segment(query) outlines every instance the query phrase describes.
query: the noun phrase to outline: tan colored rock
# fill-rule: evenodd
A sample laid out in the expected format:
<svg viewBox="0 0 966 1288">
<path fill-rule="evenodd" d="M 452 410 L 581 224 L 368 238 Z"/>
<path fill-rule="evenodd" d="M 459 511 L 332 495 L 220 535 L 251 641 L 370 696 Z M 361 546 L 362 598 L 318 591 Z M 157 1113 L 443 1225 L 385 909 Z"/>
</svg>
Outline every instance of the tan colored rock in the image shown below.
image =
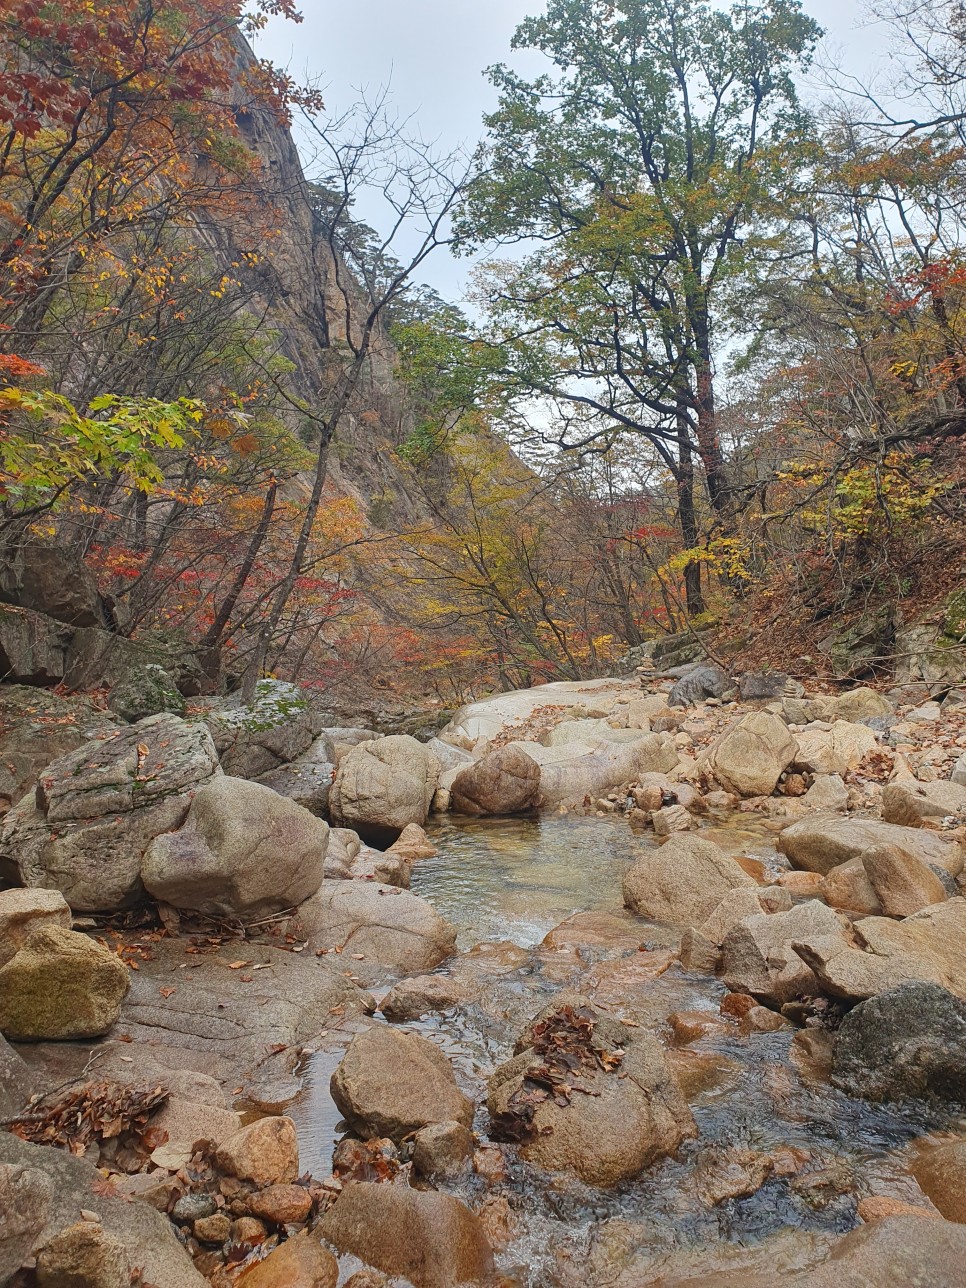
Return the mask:
<svg viewBox="0 0 966 1288">
<path fill-rule="evenodd" d="M 195 1237 L 202 1242 L 221 1245 L 225 1243 L 230 1237 L 232 1224 L 231 1219 L 227 1214 L 219 1212 L 207 1217 L 196 1220 L 193 1225 L 192 1230 Z"/>
<path fill-rule="evenodd" d="M 837 719 L 830 729 L 808 726 L 796 734 L 798 749 L 794 763 L 799 767 L 817 775 L 842 775 L 859 764 L 868 753 L 877 750 L 879 743 L 873 731 L 864 725 Z"/>
<path fill-rule="evenodd" d="M 126 1249 L 120 1241 L 106 1232 L 98 1222 L 81 1221 L 66 1227 L 37 1253 L 36 1288 L 130 1288 L 133 1268 Z"/>
<path fill-rule="evenodd" d="M 305 1221 L 311 1212 L 313 1204 L 312 1196 L 305 1187 L 293 1184 L 274 1184 L 256 1192 L 248 1198 L 247 1205 L 252 1215 L 265 1221 L 279 1225 L 296 1224 Z"/>
<path fill-rule="evenodd" d="M 840 775 L 834 774 L 817 774 L 804 798 L 804 803 L 808 808 L 824 812 L 840 812 L 848 809 L 849 797 L 848 790 Z"/>
<path fill-rule="evenodd" d="M 783 913 L 748 917 L 736 925 L 726 936 L 722 945 L 722 971 L 725 982 L 731 991 L 750 994 L 756 998 L 780 1005 L 797 997 L 818 995 L 821 991 L 818 981 L 793 948 L 793 944 L 816 936 L 836 936 L 843 932 L 843 920 L 833 910 L 816 900 L 811 900 Z"/>
<path fill-rule="evenodd" d="M 412 1033 L 382 1025 L 376 1025 L 352 1039 L 342 1062 L 332 1075 L 330 1087 L 332 1097 L 341 1113 L 359 1134 L 367 1138 L 389 1137 L 398 1142 L 411 1133 L 432 1123 L 455 1121 L 469 1128 L 473 1118 L 473 1103 L 458 1089 L 450 1061 L 435 1044 Z"/>
<path fill-rule="evenodd" d="M 298 1142 L 295 1125 L 291 1118 L 281 1116 L 259 1119 L 243 1128 L 223 1142 L 215 1152 L 215 1163 L 220 1170 L 243 1180 L 250 1180 L 261 1186 L 293 1182 L 299 1174 Z"/>
<path fill-rule="evenodd" d="M 883 911 L 882 904 L 865 868 L 862 858 L 858 857 L 833 868 L 821 879 L 820 894 L 830 906 L 868 915 L 880 915 Z"/>
<path fill-rule="evenodd" d="M 493 1138 L 522 1138 L 521 1154 L 532 1163 L 551 1172 L 567 1172 L 590 1185 L 609 1188 L 635 1176 L 656 1160 L 675 1152 L 684 1139 L 697 1133 L 693 1118 L 669 1070 L 660 1041 L 644 1029 L 630 1029 L 595 1011 L 586 999 L 567 994 L 548 1007 L 520 1039 L 516 1056 L 496 1069 L 489 1081 L 487 1105 Z M 560 1027 L 561 1039 L 581 1062 L 574 1075 L 591 1094 L 576 1094 L 559 1103 L 551 1095 L 537 1101 L 522 1133 L 516 1107 L 527 1090 L 528 1073 L 549 1058 L 535 1045 L 547 1025 Z M 591 1034 L 581 1038 L 569 1024 L 568 1008 L 589 1019 Z"/>
<path fill-rule="evenodd" d="M 941 985 L 957 996 L 966 999 L 966 898 L 956 897 L 932 906 L 899 921 L 884 917 L 869 917 L 856 924 L 854 932 L 861 945 L 881 956 L 921 958 L 928 964 L 922 970 L 932 968 L 939 971 Z"/>
<path fill-rule="evenodd" d="M 860 687 L 841 694 L 833 698 L 822 698 L 821 701 L 826 719 L 839 719 L 851 721 L 861 721 L 894 714 L 894 708 L 891 702 L 883 695 L 867 687 Z"/>
<path fill-rule="evenodd" d="M 941 974 L 934 965 L 922 957 L 903 953 L 881 956 L 852 946 L 839 935 L 815 936 L 804 942 L 793 942 L 793 949 L 816 976 L 823 992 L 832 997 L 854 1002 L 862 1001 L 905 983 L 916 981 L 942 983 Z"/>
<path fill-rule="evenodd" d="M 426 1178 L 453 1179 L 471 1171 L 474 1151 L 474 1137 L 469 1128 L 463 1123 L 452 1121 L 430 1124 L 416 1132 L 413 1142 L 413 1164 L 416 1171 Z"/>
<path fill-rule="evenodd" d="M 692 816 L 682 804 L 675 804 L 652 812 L 651 819 L 655 834 L 660 837 L 668 836 L 676 832 L 686 832 L 690 830 L 693 824 Z"/>
<path fill-rule="evenodd" d="M 167 1133 L 168 1139 L 167 1144 L 173 1147 L 186 1149 L 190 1155 L 196 1142 L 205 1141 L 217 1145 L 239 1131 L 242 1125 L 240 1116 L 232 1110 L 213 1105 L 195 1102 L 173 1095 L 151 1121 L 151 1126 Z"/>
<path fill-rule="evenodd" d="M 715 972 L 721 960 L 721 946 L 730 930 L 746 917 L 759 915 L 765 912 L 786 911 L 791 908 L 791 896 L 779 887 L 772 892 L 761 889 L 740 887 L 725 894 L 708 918 L 698 927 L 686 931 L 681 944 L 681 961 L 685 969 Z M 780 907 L 763 908 L 763 899 L 773 892 Z"/>
<path fill-rule="evenodd" d="M 335 1288 L 339 1275 L 338 1263 L 330 1251 L 324 1248 L 314 1233 L 304 1231 L 293 1238 L 287 1240 L 274 1249 L 267 1257 L 243 1271 L 236 1281 L 238 1288 Z"/>
<path fill-rule="evenodd" d="M 917 828 L 905 828 L 871 819 L 843 818 L 835 814 L 809 816 L 783 829 L 778 840 L 778 850 L 786 855 L 794 867 L 825 874 L 838 865 L 860 857 L 864 851 L 875 845 L 890 844 L 928 864 L 937 864 L 955 877 L 963 870 L 963 854 L 958 845 L 940 835 Z"/>
<path fill-rule="evenodd" d="M 684 927 L 698 927 L 707 919 L 729 891 L 739 888 L 756 889 L 756 882 L 714 843 L 694 835 L 681 833 L 673 836 L 657 850 L 645 852 L 623 877 L 623 903 L 637 914 L 659 923 Z"/>
<path fill-rule="evenodd" d="M 861 861 L 883 911 L 888 916 L 905 917 L 946 900 L 947 892 L 942 880 L 920 860 L 894 847 L 886 845 L 873 847 L 863 853 Z"/>
<path fill-rule="evenodd" d="M 419 1019 L 428 1014 L 442 1013 L 475 996 L 475 989 L 471 984 L 456 981 L 451 976 L 434 974 L 418 976 L 401 981 L 393 987 L 381 1003 L 380 1009 L 387 1020 L 393 1023 L 404 1023 Z"/>
<path fill-rule="evenodd" d="M 946 817 L 963 817 L 966 813 L 966 787 L 951 781 L 920 782 L 914 779 L 902 779 L 885 786 L 882 796 L 882 815 L 885 822 L 910 827 L 921 827 L 928 820 L 936 821 Z"/>
<path fill-rule="evenodd" d="M 913 1173 L 921 1188 L 942 1215 L 948 1220 L 966 1224 L 966 1139 L 961 1138 L 934 1145 L 924 1144 L 920 1146 L 912 1166 Z"/>
<path fill-rule="evenodd" d="M 781 887 L 786 889 L 794 896 L 809 898 L 816 897 L 821 893 L 824 879 L 819 873 L 793 870 L 779 874 L 777 884 Z"/>
<path fill-rule="evenodd" d="M 72 925 L 71 910 L 59 890 L 34 889 L 0 890 L 0 967 L 6 964 L 27 941 L 34 930 L 45 926 L 54 925 L 69 931 Z"/>
<path fill-rule="evenodd" d="M 440 762 L 420 742 L 406 735 L 396 735 L 358 744 L 351 749 L 340 763 L 330 797 L 330 811 L 334 821 L 370 837 L 389 836 L 392 840 L 410 823 L 422 824 L 426 821 L 440 777 Z"/>
<path fill-rule="evenodd" d="M 939 1213 L 919 1205 L 882 1195 L 871 1195 L 859 1200 L 856 1213 L 865 1224 L 895 1216 L 930 1217 L 941 1220 Z"/>
<path fill-rule="evenodd" d="M 451 807 L 455 812 L 472 815 L 511 815 L 525 811 L 535 805 L 540 789 L 540 766 L 520 748 L 512 745 L 489 752 L 472 765 L 460 770 L 450 786 Z"/>
<path fill-rule="evenodd" d="M 388 1275 L 407 1279 L 417 1288 L 452 1288 L 456 1285 L 484 1282 L 493 1270 L 492 1252 L 479 1220 L 464 1204 L 448 1195 L 434 1191 L 423 1192 L 397 1185 L 349 1183 L 318 1225 L 318 1232 L 342 1254 L 351 1254 Z"/>
<path fill-rule="evenodd" d="M 699 1194 L 708 1205 L 715 1206 L 725 1201 L 749 1196 L 757 1192 L 773 1174 L 774 1166 L 772 1158 L 765 1152 L 747 1149 L 718 1147 L 704 1150 L 695 1162 L 695 1179 Z"/>
<path fill-rule="evenodd" d="M 755 711 L 744 717 L 728 730 L 709 752 L 708 763 L 715 777 L 724 789 L 744 797 L 770 795 L 774 790 L 782 773 L 794 761 L 797 751 L 797 743 L 782 720 L 769 712 Z"/>
<path fill-rule="evenodd" d="M 13 1041 L 66 1040 L 101 1036 L 113 1026 L 119 1016 L 121 1003 L 130 985 L 129 971 L 121 959 L 86 936 L 50 923 L 34 931 L 23 947 L 0 969 L 0 1032 Z"/>
</svg>

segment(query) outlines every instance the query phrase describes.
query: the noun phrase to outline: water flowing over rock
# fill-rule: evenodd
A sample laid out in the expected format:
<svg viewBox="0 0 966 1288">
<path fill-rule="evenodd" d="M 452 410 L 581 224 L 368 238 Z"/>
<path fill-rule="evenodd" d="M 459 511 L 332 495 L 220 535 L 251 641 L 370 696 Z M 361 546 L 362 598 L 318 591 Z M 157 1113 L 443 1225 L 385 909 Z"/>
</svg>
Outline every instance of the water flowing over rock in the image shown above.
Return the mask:
<svg viewBox="0 0 966 1288">
<path fill-rule="evenodd" d="M 447 1058 L 434 1043 L 416 1035 L 380 1024 L 353 1038 L 343 1060 L 331 1077 L 331 1093 L 337 1107 L 353 1128 L 365 1138 L 389 1137 L 398 1142 L 411 1133 L 434 1123 L 455 1121 L 468 1128 L 473 1120 L 473 1104 L 457 1087 L 453 1070 Z"/>
<path fill-rule="evenodd" d="M 933 833 L 916 828 L 905 828 L 871 819 L 843 818 L 833 814 L 808 817 L 785 828 L 779 837 L 778 850 L 787 856 L 794 867 L 825 874 L 838 865 L 860 857 L 870 846 L 891 845 L 929 865 L 936 864 L 955 877 L 963 868 L 963 854 L 955 843 Z"/>
<path fill-rule="evenodd" d="M 863 1002 L 846 1015 L 837 1034 L 833 1055 L 833 1083 L 849 1094 L 873 1100 L 900 1100 L 930 1096 L 956 1104 L 966 1103 L 966 1003 L 935 983 L 908 983 Z"/>
<path fill-rule="evenodd" d="M 158 715 L 128 728 L 111 738 L 81 747 L 51 763 L 39 776 L 36 792 L 9 811 L 0 828 L 0 871 L 14 872 L 22 885 L 59 889 L 76 912 L 111 912 L 132 906 L 145 896 L 140 874 L 142 855 L 156 836 L 180 826 L 187 813 L 192 793 L 221 773 L 214 745 L 205 728 L 170 715 Z"/>
<path fill-rule="evenodd" d="M 163 903 L 209 916 L 252 920 L 295 907 L 317 892 L 322 883 L 329 826 L 307 810 L 260 784 L 221 775 L 196 793 L 181 829 L 157 837 L 147 849 L 142 864 L 142 880 L 148 892 Z"/>
<path fill-rule="evenodd" d="M 708 754 L 708 765 L 718 782 L 727 790 L 744 797 L 772 794 L 783 771 L 796 759 L 797 745 L 784 722 L 770 712 L 758 711 L 745 716 L 726 732 Z"/>
<path fill-rule="evenodd" d="M 459 1200 L 435 1191 L 419 1191 L 400 1185 L 349 1183 L 317 1227 L 325 1239 L 343 1253 L 349 1253 L 389 1275 L 409 1280 L 417 1288 L 453 1288 L 457 1285 L 484 1283 L 493 1271 L 493 1255 L 479 1219 Z"/>
<path fill-rule="evenodd" d="M 452 807 L 458 814 L 519 814 L 533 805 L 540 789 L 540 766 L 518 747 L 510 746 L 489 752 L 474 764 L 458 772 L 449 789 Z"/>
<path fill-rule="evenodd" d="M 639 915 L 660 923 L 686 928 L 701 926 L 729 891 L 742 888 L 754 890 L 757 884 L 739 865 L 712 842 L 698 836 L 678 833 L 671 836 L 659 849 L 647 851 L 626 873 L 623 882 L 623 904 Z"/>
<path fill-rule="evenodd" d="M 660 1042 L 644 1029 L 627 1027 L 595 1010 L 588 1000 L 577 995 L 565 995 L 551 1004 L 520 1038 L 514 1058 L 498 1067 L 490 1079 L 487 1103 L 493 1137 L 518 1143 L 523 1157 L 546 1170 L 568 1172 L 588 1184 L 606 1188 L 637 1175 L 653 1161 L 675 1152 L 684 1139 L 697 1133 L 691 1113 L 669 1071 Z"/>
<path fill-rule="evenodd" d="M 335 823 L 352 828 L 375 843 L 380 839 L 393 840 L 410 823 L 425 824 L 440 777 L 440 763 L 423 745 L 407 735 L 395 735 L 374 741 L 364 742 L 350 750 L 340 763 L 330 799 L 331 814 Z"/>
<path fill-rule="evenodd" d="M 0 1032 L 13 1041 L 62 1040 L 95 1037 L 106 1033 L 115 1023 L 129 985 L 129 970 L 117 956 L 85 936 L 55 925 L 38 928 L 0 971 Z"/>
</svg>

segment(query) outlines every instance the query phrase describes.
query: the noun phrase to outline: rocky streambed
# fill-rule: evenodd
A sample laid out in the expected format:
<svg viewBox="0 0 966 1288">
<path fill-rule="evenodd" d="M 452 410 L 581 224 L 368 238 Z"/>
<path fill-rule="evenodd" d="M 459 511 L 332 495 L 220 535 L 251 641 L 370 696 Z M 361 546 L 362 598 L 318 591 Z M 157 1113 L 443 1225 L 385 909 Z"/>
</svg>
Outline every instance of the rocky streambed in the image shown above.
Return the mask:
<svg viewBox="0 0 966 1288">
<path fill-rule="evenodd" d="M 467 709 L 429 746 L 331 728 L 289 703 L 271 719 L 147 717 L 54 760 L 10 813 L 0 835 L 0 860 L 18 887 L 0 893 L 1 1109 L 11 1132 L 0 1134 L 0 1281 L 27 1285 L 376 1285 L 661 1286 L 961 1285 L 966 1282 L 966 900 L 962 896 L 964 787 L 957 782 L 966 729 L 954 691 L 940 706 L 916 694 L 824 696 L 708 693 L 721 680 L 688 673 L 688 693 L 651 677 L 529 691 Z"/>
</svg>

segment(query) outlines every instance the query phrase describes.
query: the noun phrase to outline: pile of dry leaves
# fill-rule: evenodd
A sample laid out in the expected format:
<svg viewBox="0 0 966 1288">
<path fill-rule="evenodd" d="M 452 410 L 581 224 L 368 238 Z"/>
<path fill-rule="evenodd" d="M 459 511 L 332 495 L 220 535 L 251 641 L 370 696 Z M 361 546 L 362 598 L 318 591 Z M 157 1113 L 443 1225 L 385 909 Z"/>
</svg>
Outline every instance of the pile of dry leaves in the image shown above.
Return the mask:
<svg viewBox="0 0 966 1288">
<path fill-rule="evenodd" d="M 168 1133 L 148 1125 L 149 1118 L 168 1100 L 169 1091 L 161 1086 L 120 1084 L 108 1081 L 90 1081 L 35 1106 L 7 1124 L 7 1129 L 13 1134 L 29 1142 L 63 1148 L 76 1155 L 84 1155 L 90 1146 L 123 1137 L 126 1143 L 146 1155 L 165 1142 Z"/>
</svg>

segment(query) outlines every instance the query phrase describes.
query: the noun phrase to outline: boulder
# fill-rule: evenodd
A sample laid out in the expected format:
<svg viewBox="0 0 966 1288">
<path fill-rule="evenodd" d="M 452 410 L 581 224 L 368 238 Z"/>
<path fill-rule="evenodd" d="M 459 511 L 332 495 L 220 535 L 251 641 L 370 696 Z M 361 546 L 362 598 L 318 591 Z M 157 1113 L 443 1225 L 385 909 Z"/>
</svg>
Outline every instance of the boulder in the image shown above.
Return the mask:
<svg viewBox="0 0 966 1288">
<path fill-rule="evenodd" d="M 707 919 L 700 925 L 685 931 L 681 946 L 681 962 L 685 969 L 714 972 L 720 964 L 722 943 L 733 927 L 745 918 L 779 910 L 786 911 L 792 907 L 791 893 L 778 886 L 767 891 L 752 887 L 740 886 L 725 894 Z M 763 898 L 779 902 L 780 908 L 763 906 Z"/>
<path fill-rule="evenodd" d="M 63 698 L 32 686 L 5 684 L 0 689 L 0 813 L 17 802 L 36 784 L 39 773 L 55 760 L 94 739 L 106 737 L 116 731 L 116 722 L 110 714 L 96 707 L 91 699 L 78 696 Z"/>
<path fill-rule="evenodd" d="M 834 1044 L 832 1082 L 848 1094 L 872 1100 L 900 1100 L 930 1096 L 951 1103 L 963 1103 L 966 1084 L 966 1003 L 939 985 L 928 983 L 907 983 L 862 1002 L 844 1017 Z"/>
<path fill-rule="evenodd" d="M 880 915 L 883 911 L 879 897 L 867 873 L 861 856 L 832 868 L 824 878 L 820 878 L 819 892 L 830 906 L 865 915 Z"/>
<path fill-rule="evenodd" d="M 758 711 L 745 716 L 729 729 L 707 755 L 709 768 L 724 789 L 745 797 L 771 794 L 781 775 L 796 757 L 797 745 L 784 722 L 770 712 Z"/>
<path fill-rule="evenodd" d="M 35 1089 L 33 1076 L 27 1064 L 7 1042 L 0 1036 L 0 1122 L 4 1122 L 18 1114 Z M 0 1203 L 0 1211 L 4 1210 Z"/>
<path fill-rule="evenodd" d="M 949 781 L 956 784 L 957 787 L 966 787 L 966 752 L 965 750 L 953 766 L 952 772 L 949 776 Z"/>
<path fill-rule="evenodd" d="M 963 868 L 963 854 L 955 843 L 936 834 L 916 828 L 905 828 L 871 819 L 845 818 L 833 814 L 809 816 L 783 829 L 778 840 L 778 850 L 787 856 L 794 867 L 825 874 L 838 865 L 860 857 L 870 847 L 888 843 L 929 865 L 938 865 L 955 877 Z"/>
<path fill-rule="evenodd" d="M 70 908 L 60 891 L 35 889 L 0 890 L 0 967 L 6 964 L 25 944 L 35 930 L 51 925 L 70 930 L 72 923 Z"/>
<path fill-rule="evenodd" d="M 134 1268 L 123 1243 L 105 1231 L 99 1222 L 83 1220 L 64 1229 L 39 1251 L 36 1258 L 36 1288 L 130 1288 Z"/>
<path fill-rule="evenodd" d="M 894 706 L 884 695 L 866 687 L 860 687 L 831 698 L 822 698 L 824 718 L 831 720 L 841 720 L 858 723 L 871 719 L 894 715 Z"/>
<path fill-rule="evenodd" d="M 798 747 L 794 763 L 796 767 L 814 774 L 827 775 L 842 775 L 859 764 L 867 754 L 877 749 L 879 744 L 873 731 L 863 724 L 837 720 L 829 729 L 809 725 L 795 735 Z"/>
<path fill-rule="evenodd" d="M 594 1010 L 588 1000 L 573 994 L 556 999 L 524 1033 L 511 1060 L 498 1067 L 489 1080 L 487 1104 L 493 1138 L 519 1143 L 523 1158 L 551 1172 L 567 1172 L 589 1185 L 610 1188 L 636 1176 L 657 1159 L 674 1153 L 684 1139 L 697 1134 L 693 1118 L 668 1068 L 660 1041 L 644 1028 L 630 1028 Z M 567 1090 L 575 1082 L 584 1090 Z"/>
<path fill-rule="evenodd" d="M 912 1164 L 912 1171 L 921 1189 L 947 1220 L 966 1224 L 966 1139 L 961 1138 L 937 1144 L 924 1144 L 920 1146 Z"/>
<path fill-rule="evenodd" d="M 71 648 L 75 634 L 74 628 L 36 612 L 3 604 L 0 608 L 0 682 L 34 685 L 55 685 L 63 682 L 71 668 Z"/>
<path fill-rule="evenodd" d="M 436 758 L 440 765 L 443 772 L 455 769 L 459 770 L 474 763 L 474 757 L 468 751 L 444 741 L 437 736 L 428 740 L 424 745 Z"/>
<path fill-rule="evenodd" d="M 813 973 L 794 949 L 793 944 L 810 938 L 841 935 L 846 923 L 831 909 L 817 900 L 809 900 L 786 912 L 745 918 L 732 928 L 721 943 L 722 975 L 729 989 L 735 992 L 750 994 L 761 1001 L 779 1006 L 796 998 L 819 995 L 822 990 Z"/>
<path fill-rule="evenodd" d="M 921 958 L 938 972 L 942 984 L 959 997 L 966 998 L 966 898 L 954 897 L 923 909 L 898 921 L 888 917 L 865 917 L 854 926 L 853 934 L 861 946 L 883 957 L 895 956 Z"/>
<path fill-rule="evenodd" d="M 289 926 L 290 932 L 306 939 L 311 950 L 339 948 L 351 957 L 354 974 L 368 984 L 383 979 L 387 974 L 414 975 L 431 970 L 454 952 L 457 930 L 442 918 L 430 904 L 407 891 L 395 887 L 367 881 L 334 881 L 325 884 L 318 893 L 301 905 Z"/>
<path fill-rule="evenodd" d="M 36 929 L 22 948 L 0 970 L 0 1032 L 13 1041 L 63 1040 L 96 1037 L 106 1033 L 118 1019 L 121 1003 L 129 987 L 129 970 L 119 958 L 84 935 L 53 924 Z"/>
<path fill-rule="evenodd" d="M 247 1268 L 235 1280 L 239 1288 L 335 1288 L 339 1277 L 338 1263 L 332 1253 L 324 1247 L 316 1236 L 308 1231 L 303 1231 L 273 1249 L 266 1257 Z"/>
<path fill-rule="evenodd" d="M 818 774 L 814 779 L 804 798 L 804 803 L 809 809 L 825 812 L 845 811 L 848 807 L 849 799 L 848 791 L 841 777 L 836 774 Z"/>
<path fill-rule="evenodd" d="M 926 820 L 937 821 L 947 817 L 966 817 L 966 787 L 952 781 L 921 783 L 914 779 L 902 779 L 887 785 L 882 792 L 882 815 L 885 822 L 914 828 L 923 826 Z"/>
<path fill-rule="evenodd" d="M 529 756 L 517 747 L 510 745 L 488 753 L 475 763 L 460 770 L 450 786 L 451 808 L 458 813 L 473 815 L 511 815 L 525 811 L 535 804 L 540 788 L 540 766 Z"/>
<path fill-rule="evenodd" d="M 672 739 L 666 735 L 645 734 L 629 743 L 599 742 L 593 744 L 575 743 L 553 748 L 543 748 L 536 744 L 508 744 L 519 747 L 541 766 L 540 797 L 542 805 L 546 807 L 601 797 L 614 789 L 638 780 L 645 773 L 666 773 L 677 766 L 679 757 Z"/>
<path fill-rule="evenodd" d="M 104 1178 L 91 1161 L 63 1150 L 32 1144 L 0 1131 L 0 1164 L 42 1175 L 46 1185 L 43 1192 L 39 1189 L 31 1220 L 42 1227 L 33 1245 L 39 1249 L 57 1241 L 65 1230 L 82 1222 L 84 1211 L 96 1211 L 103 1234 L 116 1241 L 132 1255 L 132 1267 L 138 1269 L 144 1284 L 155 1284 L 162 1288 L 205 1288 L 206 1283 L 179 1242 L 168 1219 L 148 1204 L 113 1196 L 104 1185 Z M 0 1234 L 0 1250 L 4 1248 L 5 1227 Z M 71 1282 L 57 1278 L 58 1288 Z"/>
<path fill-rule="evenodd" d="M 377 1025 L 353 1038 L 342 1061 L 332 1075 L 330 1086 L 332 1098 L 340 1112 L 354 1130 L 364 1138 L 390 1137 L 398 1143 L 410 1134 L 432 1123 L 455 1121 L 468 1128 L 472 1123 L 474 1108 L 472 1102 L 458 1089 L 450 1062 L 435 1044 L 414 1034 L 384 1025 Z"/>
<path fill-rule="evenodd" d="M 578 682 L 565 681 L 536 686 L 530 689 L 498 694 L 461 708 L 438 735 L 441 740 L 464 750 L 471 751 L 484 744 L 512 733 L 516 736 L 527 736 L 523 731 L 527 721 L 541 708 L 550 707 L 556 712 L 570 710 L 577 716 L 608 716 L 613 708 L 616 697 L 626 690 L 622 680 L 604 679 Z"/>
<path fill-rule="evenodd" d="M 626 873 L 623 880 L 623 900 L 626 907 L 650 920 L 683 928 L 701 926 L 728 892 L 739 888 L 756 889 L 756 883 L 737 863 L 712 842 L 691 834 L 675 833 L 658 849 L 646 851 Z"/>
<path fill-rule="evenodd" d="M 256 781 L 260 784 L 320 817 L 327 815 L 335 768 L 334 763 L 323 761 L 310 761 L 300 758 L 290 763 L 280 766 L 259 777 Z"/>
<path fill-rule="evenodd" d="M 299 1174 L 299 1157 L 296 1127 L 291 1118 L 280 1116 L 257 1119 L 223 1141 L 215 1152 L 214 1163 L 225 1174 L 263 1186 L 294 1182 Z"/>
<path fill-rule="evenodd" d="M 0 597 L 5 603 L 16 605 L 76 627 L 102 626 L 106 624 L 102 600 L 93 575 L 86 565 L 78 549 L 69 543 L 47 544 L 35 541 L 28 541 L 18 545 L 5 545 L 0 556 Z"/>
<path fill-rule="evenodd" d="M 51 1197 L 51 1182 L 41 1169 L 20 1164 L 0 1163 L 0 1284 L 6 1285 L 27 1260 L 38 1242 L 48 1219 Z"/>
<path fill-rule="evenodd" d="M 210 916 L 250 921 L 295 907 L 317 892 L 322 883 L 328 835 L 328 825 L 300 806 L 260 784 L 222 775 L 197 791 L 181 829 L 157 837 L 148 847 L 140 868 L 144 886 L 153 897 L 166 904 Z"/>
<path fill-rule="evenodd" d="M 860 860 L 883 911 L 888 916 L 905 917 L 946 900 L 947 892 L 944 883 L 934 871 L 919 859 L 893 846 L 881 845 L 872 847 L 863 853 Z"/>
<path fill-rule="evenodd" d="M 322 730 L 322 717 L 311 707 L 302 690 L 295 684 L 274 680 L 258 681 L 252 706 L 228 706 L 208 712 L 206 721 L 220 755 L 224 772 L 236 778 L 255 779 L 295 759 L 310 748 Z"/>
<path fill-rule="evenodd" d="M 379 1009 L 390 1023 L 403 1023 L 423 1018 L 427 1014 L 441 1013 L 454 1008 L 473 995 L 473 990 L 466 985 L 459 983 L 447 975 L 431 974 L 403 980 L 394 986 L 383 1000 Z"/>
<path fill-rule="evenodd" d="M 419 1174 L 429 1179 L 456 1179 L 472 1170 L 475 1140 L 472 1132 L 465 1124 L 455 1121 L 432 1123 L 416 1132 L 413 1141 L 413 1167 Z"/>
<path fill-rule="evenodd" d="M 163 667 L 155 663 L 149 663 L 141 667 L 130 670 L 119 683 L 112 687 L 108 701 L 109 708 L 121 719 L 133 723 L 150 716 L 168 712 L 182 717 L 186 714 L 187 706 L 172 677 Z"/>
<path fill-rule="evenodd" d="M 899 952 L 886 956 L 864 951 L 860 944 L 851 945 L 840 935 L 814 936 L 805 942 L 792 942 L 792 948 L 813 972 L 823 992 L 831 997 L 853 1003 L 865 1000 L 906 983 L 915 982 L 942 983 L 942 975 L 934 965 L 923 957 Z"/>
<path fill-rule="evenodd" d="M 554 726 L 541 741 L 548 747 L 566 746 L 575 743 L 584 743 L 592 746 L 599 743 L 631 743 L 639 740 L 646 731 L 639 729 L 615 727 L 602 718 L 594 719 L 565 720 Z"/>
<path fill-rule="evenodd" d="M 730 677 L 721 667 L 714 665 L 698 665 L 678 680 L 672 688 L 667 698 L 668 707 L 686 707 L 709 698 L 720 699 L 732 687 Z"/>
<path fill-rule="evenodd" d="M 36 792 L 9 810 L 0 829 L 0 870 L 14 871 L 21 885 L 61 890 L 74 912 L 111 912 L 134 906 L 145 896 L 139 873 L 143 854 L 155 837 L 182 825 L 193 793 L 220 773 L 215 748 L 205 727 L 161 714 L 138 723 L 105 740 L 85 745 L 51 763 L 39 775 Z"/>
<path fill-rule="evenodd" d="M 330 800 L 331 817 L 338 824 L 350 827 L 375 843 L 381 840 L 394 840 L 407 824 L 416 823 L 422 825 L 427 819 L 440 776 L 439 762 L 423 745 L 407 735 L 397 735 L 362 743 L 350 750 L 339 765 Z"/>
<path fill-rule="evenodd" d="M 388 1275 L 409 1281 L 416 1288 L 453 1288 L 457 1285 L 486 1282 L 494 1270 L 492 1252 L 480 1221 L 463 1203 L 448 1195 L 434 1191 L 419 1191 L 400 1185 L 369 1183 L 349 1183 L 319 1223 L 318 1232 L 342 1254 L 350 1254 Z"/>
<path fill-rule="evenodd" d="M 741 701 L 753 701 L 764 702 L 781 700 L 786 698 L 801 699 L 805 691 L 802 685 L 785 673 L 779 672 L 750 673 L 741 674 L 738 680 L 738 694 Z"/>
</svg>

